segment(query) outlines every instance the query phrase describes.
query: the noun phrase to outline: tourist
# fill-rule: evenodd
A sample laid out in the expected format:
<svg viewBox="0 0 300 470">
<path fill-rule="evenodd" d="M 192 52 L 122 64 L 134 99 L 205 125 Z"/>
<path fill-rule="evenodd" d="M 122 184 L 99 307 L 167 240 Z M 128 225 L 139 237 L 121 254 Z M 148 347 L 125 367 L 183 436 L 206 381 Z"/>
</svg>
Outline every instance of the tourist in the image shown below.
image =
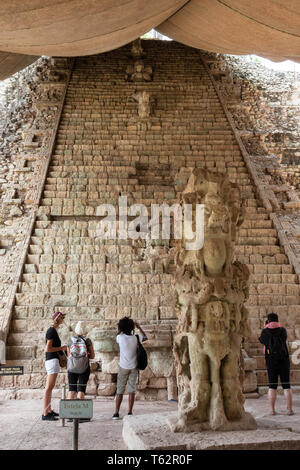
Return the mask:
<svg viewBox="0 0 300 470">
<path fill-rule="evenodd" d="M 90 359 L 95 359 L 95 354 L 92 341 L 87 336 L 87 327 L 83 321 L 79 321 L 75 328 L 75 334 L 68 343 L 68 367 L 67 365 L 69 388 L 68 399 L 84 399 L 87 385 L 90 374 Z"/>
<path fill-rule="evenodd" d="M 57 376 L 60 370 L 60 366 L 59 355 L 64 355 L 67 349 L 66 345 L 62 346 L 57 330 L 59 326 L 63 323 L 65 315 L 61 312 L 57 311 L 52 315 L 53 325 L 46 331 L 46 344 L 45 353 L 46 355 L 45 366 L 47 373 L 47 381 L 43 400 L 44 412 L 43 410 L 42 420 L 53 421 L 58 419 L 59 414 L 52 410 L 51 405 L 52 391 L 55 385 Z"/>
<path fill-rule="evenodd" d="M 288 349 L 286 344 L 287 336 L 286 330 L 278 321 L 278 315 L 274 313 L 270 313 L 267 317 L 265 327 L 262 331 L 259 341 L 265 346 L 265 358 L 269 381 L 269 390 L 268 395 L 272 415 L 276 415 L 275 406 L 277 393 L 278 377 L 280 377 L 282 387 L 284 391 L 284 395 L 287 403 L 288 415 L 293 415 L 294 413 L 292 407 L 292 392 L 290 386 L 290 366 Z"/>
<path fill-rule="evenodd" d="M 134 329 L 135 327 L 139 329 L 142 335 L 138 335 L 141 342 L 146 341 L 147 340 L 147 336 L 138 323 L 127 317 L 123 317 L 118 324 L 118 332 L 116 338 L 117 343 L 119 344 L 120 352 L 119 369 L 117 379 L 117 386 L 115 406 L 115 412 L 111 419 L 119 419 L 119 412 L 123 397 L 126 385 L 128 384 L 128 415 L 132 415 L 133 407 L 135 398 L 137 379 L 138 379 L 137 358 L 137 349 L 138 343 L 137 338 L 134 334 Z"/>
</svg>

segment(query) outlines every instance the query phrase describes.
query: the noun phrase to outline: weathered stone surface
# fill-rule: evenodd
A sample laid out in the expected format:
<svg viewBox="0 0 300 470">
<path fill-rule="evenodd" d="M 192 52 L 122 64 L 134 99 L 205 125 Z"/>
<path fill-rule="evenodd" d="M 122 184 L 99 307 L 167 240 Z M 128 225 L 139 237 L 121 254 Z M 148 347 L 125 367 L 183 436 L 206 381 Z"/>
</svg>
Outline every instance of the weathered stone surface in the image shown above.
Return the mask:
<svg viewBox="0 0 300 470">
<path fill-rule="evenodd" d="M 99 396 L 112 396 L 115 394 L 116 390 L 116 385 L 115 383 L 111 383 L 105 384 L 102 383 L 98 385 L 97 394 Z"/>
<path fill-rule="evenodd" d="M 246 371 L 243 383 L 243 393 L 248 393 L 257 391 L 257 379 L 256 375 L 254 371 Z"/>
<path fill-rule="evenodd" d="M 255 419 L 245 413 L 243 405 L 241 367 L 240 360 L 242 339 L 249 335 L 248 314 L 244 304 L 249 294 L 248 283 L 249 271 L 245 265 L 233 260 L 233 246 L 236 239 L 236 230 L 243 220 L 243 203 L 238 186 L 231 183 L 221 174 L 199 169 L 193 171 L 184 190 L 181 194 L 181 204 L 191 203 L 194 212 L 197 204 L 204 204 L 205 209 L 203 219 L 203 237 L 202 244 L 190 233 L 185 235 L 178 245 L 176 260 L 175 286 L 179 310 L 179 319 L 174 340 L 174 352 L 179 392 L 179 407 L 178 416 L 169 423 L 173 432 L 189 432 L 204 429 L 222 430 L 238 429 L 256 429 Z M 193 246 L 187 244 L 193 239 Z"/>
<path fill-rule="evenodd" d="M 177 317 L 174 286 L 171 282 L 174 272 L 174 240 L 152 240 L 150 246 L 145 239 L 104 241 L 97 237 L 97 206 L 103 202 L 118 205 L 119 193 L 128 195 L 128 204 L 144 203 L 149 210 L 152 203 L 177 203 L 176 192 L 183 191 L 192 169 L 202 167 L 227 174 L 231 182 L 239 184 L 245 203 L 245 219 L 238 233 L 235 255 L 238 261 L 247 264 L 250 272 L 250 294 L 247 303 L 252 333 L 246 347 L 249 355 L 262 355 L 262 347 L 256 342 L 266 314 L 273 309 L 288 327 L 289 339 L 299 339 L 299 329 L 295 328 L 299 307 L 298 279 L 280 245 L 272 221 L 261 203 L 239 147 L 197 51 L 173 42 L 147 41 L 143 43 L 146 55 L 134 56 L 132 62 L 141 59 L 154 70 L 152 81 L 126 82 L 124 77 L 131 45 L 104 55 L 77 58 L 71 79 L 43 192 L 18 288 L 12 323 L 7 325 L 11 332 L 9 342 L 13 348 L 19 341 L 27 347 L 26 338 L 36 337 L 38 342 L 37 356 L 25 370 L 29 373 L 43 373 L 44 336 L 54 309 L 61 309 L 67 314 L 65 323 L 69 327 L 60 331 L 63 342 L 67 340 L 77 321 L 87 320 L 90 333 L 95 328 L 116 333 L 118 319 L 126 315 L 138 320 L 148 334 L 149 372 L 140 383 L 144 391 L 152 377 L 158 378 L 175 377 L 171 348 Z M 20 102 L 28 101 L 18 115 L 10 111 L 9 131 L 2 147 L 6 158 L 0 157 L 0 178 L 4 179 L 2 196 L 17 203 L 4 204 L 0 214 L 0 248 L 6 252 L 1 256 L 0 289 L 0 320 L 8 318 L 5 306 L 13 298 L 11 288 L 20 259 L 20 251 L 30 230 L 29 216 L 33 207 L 26 203 L 36 199 L 41 173 L 46 164 L 50 133 L 51 113 L 45 112 L 45 101 L 52 103 L 62 96 L 66 74 L 60 71 L 51 74 L 53 81 L 47 75 L 50 66 L 43 58 L 40 72 L 42 81 L 35 75 L 21 78 Z M 283 109 L 265 113 L 265 105 L 257 105 L 256 77 L 252 77 L 249 83 L 236 70 L 219 75 L 218 64 L 212 67 L 214 78 L 219 76 L 218 89 L 226 94 L 226 102 L 243 133 L 241 138 L 257 156 L 257 149 L 280 152 L 293 140 L 289 135 L 287 144 L 280 140 L 282 135 L 265 136 L 262 132 L 267 119 L 272 127 Z M 135 90 L 148 92 L 154 99 L 152 113 L 145 119 L 138 119 L 137 103 L 131 100 Z M 111 352 L 111 356 L 104 356 L 104 369 L 117 374 L 118 346 L 108 339 L 99 346 Z M 282 90 L 269 96 L 283 105 L 292 81 L 291 74 Z M 242 119 L 249 103 L 252 123 L 259 122 L 259 129 L 247 129 L 248 118 Z M 288 200 L 286 191 L 277 193 L 272 189 L 281 208 Z M 265 176 L 277 179 L 278 164 L 273 162 Z M 8 214 L 12 207 L 19 207 L 24 213 L 9 219 Z M 294 126 L 294 120 L 280 117 L 280 123 L 287 122 Z M 258 373 L 258 380 L 265 384 L 266 375 Z M 38 98 L 42 102 L 33 108 L 31 102 Z M 34 123 L 36 115 L 42 129 L 37 129 Z M 29 79 L 30 91 L 22 100 Z M 114 383 L 111 376 L 102 383 Z M 27 129 L 19 125 L 21 121 L 29 125 Z M 101 360 L 102 352 L 97 352 L 96 360 Z M 18 86 L 14 81 L 14 97 Z M 237 81 L 235 88 L 230 81 Z"/>
<path fill-rule="evenodd" d="M 179 432 L 171 435 L 167 421 L 170 417 L 175 418 L 176 412 L 165 412 L 148 415 L 142 415 L 130 417 L 125 416 L 123 419 L 123 429 L 122 436 L 129 450 L 219 450 L 276 450 L 299 449 L 300 441 L 299 434 L 285 429 L 276 430 L 270 429 L 261 429 L 241 432 L 240 430 L 221 432 L 215 431 L 207 431 L 188 433 Z"/>
<path fill-rule="evenodd" d="M 118 367 L 119 359 L 118 357 L 114 357 L 114 355 L 109 355 L 104 353 L 101 354 L 102 366 L 102 371 L 107 374 L 116 374 L 118 373 L 119 365 Z"/>
<path fill-rule="evenodd" d="M 98 328 L 97 328 L 93 330 L 91 334 L 91 338 L 93 341 L 95 351 L 101 353 L 117 352 L 118 350 L 118 346 L 116 342 L 116 332 L 114 331 L 110 331 L 102 330 Z"/>
<path fill-rule="evenodd" d="M 172 375 L 174 370 L 174 362 L 173 357 L 171 351 L 165 350 L 159 351 L 150 351 L 148 357 L 148 363 L 149 367 L 153 373 L 157 377 L 167 377 Z"/>
</svg>

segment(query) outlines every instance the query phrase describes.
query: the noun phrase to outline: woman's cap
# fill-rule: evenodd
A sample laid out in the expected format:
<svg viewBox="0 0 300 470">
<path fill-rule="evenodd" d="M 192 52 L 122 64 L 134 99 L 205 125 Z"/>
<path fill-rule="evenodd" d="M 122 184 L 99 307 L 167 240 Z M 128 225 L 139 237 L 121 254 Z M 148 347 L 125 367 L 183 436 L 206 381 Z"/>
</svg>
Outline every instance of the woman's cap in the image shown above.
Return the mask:
<svg viewBox="0 0 300 470">
<path fill-rule="evenodd" d="M 75 333 L 78 335 L 79 335 L 83 336 L 87 334 L 87 328 L 85 322 L 81 321 L 79 321 L 76 325 L 75 329 Z"/>
<path fill-rule="evenodd" d="M 59 317 L 61 317 L 63 320 L 65 316 L 65 314 L 61 313 L 63 312 L 58 311 L 56 312 L 52 315 L 52 320 L 55 320 Z"/>
</svg>

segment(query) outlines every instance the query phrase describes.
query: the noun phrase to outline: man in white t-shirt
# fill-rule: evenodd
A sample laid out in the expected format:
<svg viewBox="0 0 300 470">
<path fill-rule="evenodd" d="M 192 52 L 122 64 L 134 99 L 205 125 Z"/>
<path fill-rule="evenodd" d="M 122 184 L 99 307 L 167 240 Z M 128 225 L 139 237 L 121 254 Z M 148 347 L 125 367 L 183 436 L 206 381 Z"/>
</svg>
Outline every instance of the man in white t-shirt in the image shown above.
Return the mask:
<svg viewBox="0 0 300 470">
<path fill-rule="evenodd" d="M 138 378 L 137 359 L 137 347 L 138 343 L 137 338 L 134 334 L 134 329 L 135 327 L 139 329 L 141 334 L 138 335 L 141 342 L 146 341 L 147 340 L 147 336 L 138 323 L 127 317 L 123 317 L 118 324 L 118 333 L 116 337 L 116 340 L 120 348 L 120 355 L 119 368 L 117 380 L 117 386 L 116 405 L 115 412 L 112 419 L 119 419 L 119 412 L 123 397 L 126 385 L 128 384 L 128 415 L 132 415 L 132 411 L 135 398 L 137 378 Z"/>
</svg>

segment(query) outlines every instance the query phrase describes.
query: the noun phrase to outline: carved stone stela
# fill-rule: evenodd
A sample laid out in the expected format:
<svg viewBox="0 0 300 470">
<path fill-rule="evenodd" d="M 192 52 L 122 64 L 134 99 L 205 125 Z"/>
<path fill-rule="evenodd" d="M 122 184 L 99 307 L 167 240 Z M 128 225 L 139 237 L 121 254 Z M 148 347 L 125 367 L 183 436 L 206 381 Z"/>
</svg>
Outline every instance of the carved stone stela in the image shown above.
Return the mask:
<svg viewBox="0 0 300 470">
<path fill-rule="evenodd" d="M 204 204 L 204 246 L 198 250 L 187 250 L 184 237 L 179 243 L 175 259 L 176 266 L 175 285 L 177 296 L 179 320 L 174 341 L 174 353 L 176 364 L 179 395 L 179 410 L 177 419 L 168 421 L 171 429 L 176 432 L 187 432 L 211 429 L 220 430 L 256 429 L 256 423 L 253 417 L 243 409 L 244 400 L 242 391 L 243 373 L 241 365 L 241 340 L 249 334 L 248 313 L 244 305 L 248 295 L 248 284 L 249 272 L 247 266 L 233 259 L 233 246 L 236 236 L 236 230 L 243 220 L 243 204 L 238 186 L 232 183 L 223 175 L 196 168 L 189 178 L 187 186 L 181 194 L 181 204 L 193 204 L 193 216 L 198 204 Z"/>
</svg>

